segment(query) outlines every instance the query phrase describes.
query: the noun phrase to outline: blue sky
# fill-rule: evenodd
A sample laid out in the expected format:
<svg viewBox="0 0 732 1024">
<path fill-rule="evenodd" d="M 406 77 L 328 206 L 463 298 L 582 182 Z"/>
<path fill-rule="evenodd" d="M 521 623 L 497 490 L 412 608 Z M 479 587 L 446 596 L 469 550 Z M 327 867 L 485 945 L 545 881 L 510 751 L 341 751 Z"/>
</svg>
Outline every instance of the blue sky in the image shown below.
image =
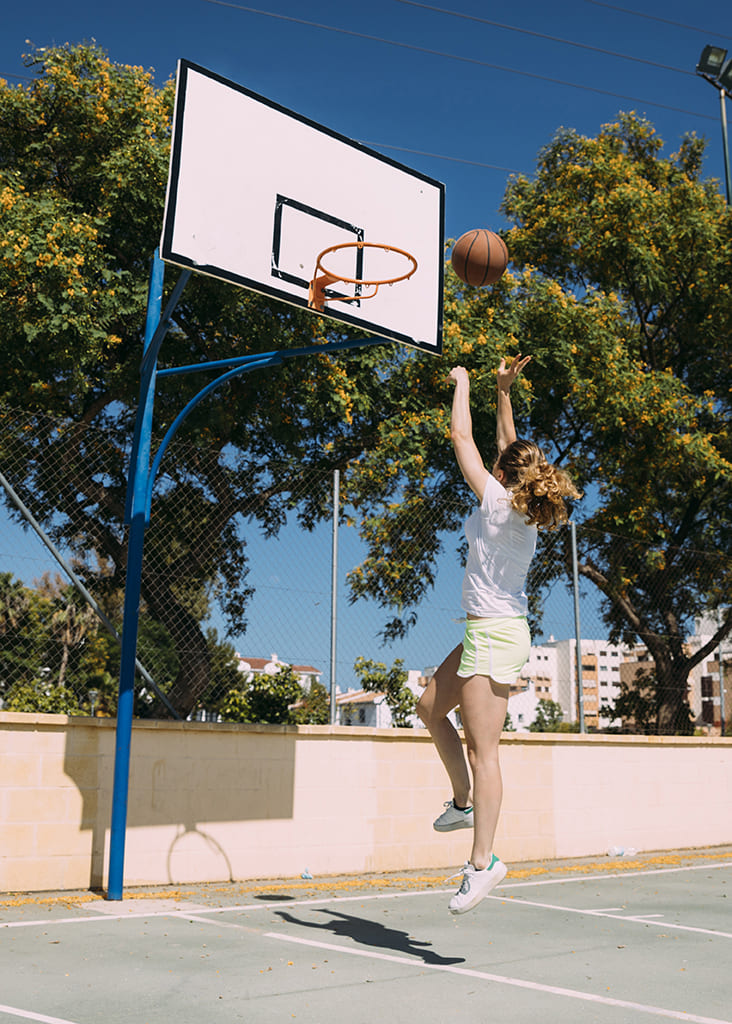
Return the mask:
<svg viewBox="0 0 732 1024">
<path fill-rule="evenodd" d="M 672 151 L 685 132 L 694 131 L 710 139 L 706 174 L 723 178 L 718 96 L 710 86 L 693 74 L 697 60 L 706 42 L 732 47 L 730 5 L 719 0 L 623 0 L 615 5 L 594 0 L 528 0 L 521 4 L 490 4 L 482 0 L 443 0 L 443 6 L 466 17 L 440 12 L 435 5 L 386 0 L 352 3 L 312 0 L 306 5 L 287 0 L 245 6 L 218 0 L 131 0 L 114 6 L 69 0 L 64 5 L 38 0 L 31 4 L 6 5 L 0 49 L 0 74 L 8 77 L 28 75 L 20 56 L 31 47 L 95 39 L 115 61 L 153 68 L 158 84 L 174 74 L 178 57 L 190 59 L 347 136 L 363 141 L 446 184 L 446 234 L 454 237 L 475 226 L 502 226 L 499 208 L 508 172 L 532 173 L 537 152 L 561 125 L 592 135 L 623 108 L 647 115 Z"/>
<path fill-rule="evenodd" d="M 720 0 L 622 0 L 618 5 L 591 0 L 528 0 L 520 5 L 490 4 L 483 0 L 443 0 L 445 6 L 389 0 L 352 3 L 312 0 L 307 5 L 281 0 L 257 7 L 215 0 L 134 0 L 112 5 L 67 0 L 63 5 L 38 0 L 34 3 L 6 5 L 0 42 L 0 76 L 17 83 L 32 77 L 21 57 L 33 47 L 95 39 L 114 61 L 152 68 L 158 85 L 174 74 L 178 58 L 183 56 L 446 184 L 446 235 L 452 238 L 475 226 L 503 227 L 499 208 L 509 173 L 532 174 L 537 153 L 562 125 L 592 136 L 621 110 L 634 110 L 652 120 L 671 153 L 687 131 L 709 139 L 704 174 L 724 180 L 718 95 L 693 72 L 701 50 L 707 42 L 732 48 L 730 6 Z M 236 645 L 253 656 L 268 656 L 273 650 L 286 659 L 315 663 L 328 670 L 329 584 L 325 575 L 308 599 L 321 617 L 318 627 L 273 617 L 272 608 L 286 609 L 279 586 L 297 543 L 285 539 L 274 543 L 284 562 L 279 569 L 274 547 L 257 571 L 262 593 L 260 612 L 253 606 L 250 636 Z M 358 652 L 387 660 L 403 655 L 410 666 L 420 668 L 438 661 L 453 638 L 427 623 L 406 645 L 388 652 L 363 648 L 364 616 L 360 616 L 338 657 L 345 673 Z M 38 543 L 4 524 L 0 536 L 0 570 L 10 570 L 28 581 L 42 572 Z M 459 601 L 459 574 L 448 567 L 438 582 L 434 613 L 447 627 Z M 558 621 L 547 629 L 567 636 L 571 630 L 571 608 Z M 379 624 L 370 620 L 365 634 L 372 637 Z"/>
</svg>

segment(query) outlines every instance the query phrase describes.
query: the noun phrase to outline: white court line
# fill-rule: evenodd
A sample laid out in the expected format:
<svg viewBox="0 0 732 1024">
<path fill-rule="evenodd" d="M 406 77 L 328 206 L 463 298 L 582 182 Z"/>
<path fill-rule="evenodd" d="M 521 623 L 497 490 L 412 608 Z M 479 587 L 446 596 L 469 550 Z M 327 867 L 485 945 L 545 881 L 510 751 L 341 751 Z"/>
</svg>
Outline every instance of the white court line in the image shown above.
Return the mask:
<svg viewBox="0 0 732 1024">
<path fill-rule="evenodd" d="M 574 908 L 569 906 L 553 905 L 524 899 L 520 897 L 516 899 L 502 897 L 498 895 L 488 895 L 487 899 L 501 902 L 507 906 L 526 906 L 594 917 L 599 917 L 657 927 L 732 939 L 732 933 L 692 926 L 671 923 L 665 920 L 656 920 L 664 916 L 651 914 L 643 915 L 628 915 L 612 913 L 603 910 Z"/>
<path fill-rule="evenodd" d="M 88 924 L 92 922 L 97 922 L 145 919 L 174 916 L 176 912 L 172 911 L 158 911 L 151 913 L 128 913 L 118 914 L 98 913 L 94 915 L 90 915 L 67 918 L 55 918 L 26 921 L 18 921 L 0 922 L 0 928 L 17 928 L 74 924 Z"/>
<path fill-rule="evenodd" d="M 455 886 L 448 889 L 406 890 L 384 893 L 365 893 L 350 897 L 335 896 L 321 897 L 283 902 L 246 904 L 212 908 L 196 911 L 207 914 L 236 913 L 263 910 L 269 910 L 284 906 L 290 907 L 314 905 L 329 903 L 363 902 L 369 900 L 397 899 L 407 896 L 454 895 Z M 710 868 L 732 868 L 732 861 L 704 865 L 633 871 L 595 875 L 579 875 L 557 879 L 540 879 L 528 881 L 502 883 L 499 888 L 501 892 L 514 888 L 600 881 L 611 879 L 699 870 Z M 621 908 L 607 908 L 620 910 Z"/>
<path fill-rule="evenodd" d="M 217 914 L 269 910 L 283 907 L 310 906 L 332 902 L 345 903 L 373 900 L 397 899 L 407 896 L 453 895 L 455 887 L 442 890 L 437 889 L 393 892 L 377 894 L 370 893 L 349 897 L 334 896 L 320 897 L 314 899 L 268 902 L 207 908 L 196 903 L 195 914 Z M 16 928 L 65 924 L 87 923 L 98 921 L 113 921 L 188 916 L 188 912 L 182 909 L 162 911 L 112 914 L 104 913 L 67 918 L 57 918 L 20 921 L 0 922 L 0 928 Z"/>
<path fill-rule="evenodd" d="M 420 972 L 427 970 L 432 970 L 455 974 L 557 996 L 632 1010 L 636 1012 L 700 1024 L 732 1024 L 731 1020 L 723 1020 L 675 1010 L 597 995 L 592 993 L 558 987 L 451 965 L 428 964 L 421 960 L 357 949 L 350 949 L 343 946 L 296 937 L 281 933 L 271 932 L 264 933 L 264 937 L 280 941 L 289 942 L 349 955 L 381 960 L 420 968 Z"/>
<path fill-rule="evenodd" d="M 311 899 L 287 901 L 266 902 L 218 907 L 202 908 L 197 904 L 196 913 L 215 914 L 270 910 L 284 905 L 289 907 L 313 905 L 335 902 L 340 903 L 390 899 L 397 899 L 408 896 L 453 895 L 455 886 L 449 889 L 407 890 L 385 893 L 363 893 L 357 896 L 347 897 L 333 895 Z M 538 879 L 505 883 L 500 886 L 501 891 L 524 887 L 570 884 L 580 882 L 592 882 L 622 878 L 724 868 L 732 868 L 732 860 L 702 865 L 609 873 L 597 875 L 577 875 L 555 879 Z M 0 928 L 13 928 L 85 923 L 97 921 L 116 921 L 120 920 L 180 916 L 185 911 L 161 911 L 112 914 L 105 911 L 71 918 L 41 919 L 29 921 L 0 921 Z"/>
<path fill-rule="evenodd" d="M 565 878 L 531 880 L 503 883 L 500 888 L 512 888 L 554 885 L 580 881 L 590 882 L 647 875 L 654 875 L 724 868 L 732 868 L 732 861 L 726 861 L 700 865 L 690 865 L 678 867 L 616 872 L 593 875 L 575 875 Z"/>
<path fill-rule="evenodd" d="M 76 1024 L 76 1022 L 72 1022 L 65 1019 L 40 1014 L 0 1004 L 0 1014 L 6 1014 L 23 1018 L 29 1020 L 37 1021 L 43 1024 Z"/>
</svg>

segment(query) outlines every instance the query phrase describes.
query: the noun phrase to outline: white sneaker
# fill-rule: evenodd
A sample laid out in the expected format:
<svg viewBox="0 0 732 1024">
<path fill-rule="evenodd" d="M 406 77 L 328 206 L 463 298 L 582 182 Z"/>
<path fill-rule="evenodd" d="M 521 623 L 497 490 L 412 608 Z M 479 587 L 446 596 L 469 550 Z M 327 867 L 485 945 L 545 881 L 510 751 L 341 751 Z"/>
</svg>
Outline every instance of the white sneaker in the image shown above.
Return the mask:
<svg viewBox="0 0 732 1024">
<path fill-rule="evenodd" d="M 447 832 L 463 828 L 472 828 L 474 824 L 473 810 L 472 806 L 464 810 L 455 807 L 454 800 L 451 799 L 444 804 L 446 809 L 433 823 L 434 830 L 441 832 Z"/>
<path fill-rule="evenodd" d="M 487 868 L 480 870 L 476 869 L 471 863 L 467 863 L 463 870 L 463 881 L 458 891 L 451 899 L 449 905 L 450 912 L 454 914 L 461 914 L 470 911 L 483 899 L 504 879 L 507 873 L 507 868 L 494 854 L 490 864 Z"/>
</svg>

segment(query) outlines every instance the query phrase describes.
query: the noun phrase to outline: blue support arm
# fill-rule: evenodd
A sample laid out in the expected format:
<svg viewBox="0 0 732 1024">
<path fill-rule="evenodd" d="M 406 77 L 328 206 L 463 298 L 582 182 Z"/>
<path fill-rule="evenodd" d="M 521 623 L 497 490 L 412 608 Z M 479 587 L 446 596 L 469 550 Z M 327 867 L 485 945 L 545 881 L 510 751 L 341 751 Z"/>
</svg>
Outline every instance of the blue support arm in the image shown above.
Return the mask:
<svg viewBox="0 0 732 1024">
<path fill-rule="evenodd" d="M 153 487 L 165 451 L 181 425 L 194 408 L 215 389 L 235 376 L 252 370 L 281 364 L 286 359 L 388 343 L 388 338 L 348 339 L 338 342 L 281 350 L 158 370 L 157 355 L 172 321 L 173 313 L 191 273 L 184 270 L 161 317 L 164 266 L 156 249 L 151 272 L 141 376 L 140 398 L 135 425 L 124 520 L 129 526 L 127 566 L 117 720 L 107 899 L 120 901 L 123 897 L 124 865 L 134 694 L 134 688 L 144 537 L 150 514 Z M 157 378 L 203 371 L 225 371 L 198 392 L 186 405 L 171 424 L 150 465 L 154 398 Z"/>
</svg>

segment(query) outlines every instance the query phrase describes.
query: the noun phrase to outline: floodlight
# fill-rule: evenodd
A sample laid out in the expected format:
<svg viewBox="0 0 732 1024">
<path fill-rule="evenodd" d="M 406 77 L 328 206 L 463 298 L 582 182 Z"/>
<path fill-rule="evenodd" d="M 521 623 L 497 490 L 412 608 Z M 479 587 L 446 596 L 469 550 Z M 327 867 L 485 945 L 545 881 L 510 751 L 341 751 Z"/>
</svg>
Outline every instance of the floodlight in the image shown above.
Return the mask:
<svg viewBox="0 0 732 1024">
<path fill-rule="evenodd" d="M 727 49 L 707 44 L 703 50 L 695 71 L 717 90 L 719 94 L 725 171 L 726 198 L 728 206 L 732 205 L 732 166 L 730 160 L 727 126 L 726 102 L 727 96 L 732 97 L 732 59 L 727 60 Z"/>
<path fill-rule="evenodd" d="M 725 62 L 727 55 L 727 50 L 718 46 L 706 45 L 703 50 L 696 68 L 697 73 L 704 74 L 717 78 Z"/>
<path fill-rule="evenodd" d="M 726 63 L 717 78 L 717 82 L 727 93 L 732 94 L 732 58 L 726 62 Z"/>
</svg>

